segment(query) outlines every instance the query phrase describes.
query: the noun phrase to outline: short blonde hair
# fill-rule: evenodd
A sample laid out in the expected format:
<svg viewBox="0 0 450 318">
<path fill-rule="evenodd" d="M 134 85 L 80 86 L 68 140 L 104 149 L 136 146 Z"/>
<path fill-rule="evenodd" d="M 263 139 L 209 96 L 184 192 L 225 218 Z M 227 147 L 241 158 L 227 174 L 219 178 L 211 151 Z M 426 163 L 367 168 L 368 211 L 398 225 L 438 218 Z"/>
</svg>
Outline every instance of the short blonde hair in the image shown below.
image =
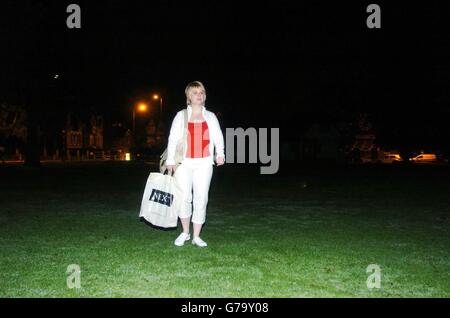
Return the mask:
<svg viewBox="0 0 450 318">
<path fill-rule="evenodd" d="M 200 88 L 204 93 L 206 98 L 206 91 L 204 85 L 199 81 L 194 81 L 190 83 L 189 83 L 185 89 L 186 100 L 186 104 L 189 105 L 191 104 L 191 99 L 190 101 L 189 95 L 192 89 L 196 88 Z"/>
</svg>

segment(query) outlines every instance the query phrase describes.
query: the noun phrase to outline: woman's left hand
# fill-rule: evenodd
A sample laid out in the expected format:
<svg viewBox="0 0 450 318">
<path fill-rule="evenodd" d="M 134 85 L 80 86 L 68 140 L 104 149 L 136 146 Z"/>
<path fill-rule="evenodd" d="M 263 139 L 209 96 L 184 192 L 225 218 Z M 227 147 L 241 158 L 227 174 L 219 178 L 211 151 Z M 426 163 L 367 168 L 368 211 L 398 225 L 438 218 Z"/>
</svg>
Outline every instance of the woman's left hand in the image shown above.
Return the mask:
<svg viewBox="0 0 450 318">
<path fill-rule="evenodd" d="M 218 166 L 220 166 L 224 164 L 225 162 L 225 158 L 223 157 L 220 157 L 216 158 L 217 167 Z"/>
</svg>

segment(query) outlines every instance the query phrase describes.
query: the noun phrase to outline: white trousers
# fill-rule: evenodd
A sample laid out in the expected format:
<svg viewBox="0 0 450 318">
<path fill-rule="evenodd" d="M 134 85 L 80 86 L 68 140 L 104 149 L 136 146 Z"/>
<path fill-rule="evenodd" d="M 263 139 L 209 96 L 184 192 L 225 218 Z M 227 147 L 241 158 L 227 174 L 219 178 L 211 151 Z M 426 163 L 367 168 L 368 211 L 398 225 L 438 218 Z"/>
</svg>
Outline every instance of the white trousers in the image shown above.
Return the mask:
<svg viewBox="0 0 450 318">
<path fill-rule="evenodd" d="M 179 218 L 188 218 L 192 216 L 192 222 L 198 224 L 204 224 L 206 217 L 206 211 L 208 200 L 208 196 L 213 170 L 213 166 L 209 157 L 204 158 L 185 158 L 175 171 L 174 176 L 183 191 L 183 203 L 181 211 L 179 211 Z"/>
</svg>

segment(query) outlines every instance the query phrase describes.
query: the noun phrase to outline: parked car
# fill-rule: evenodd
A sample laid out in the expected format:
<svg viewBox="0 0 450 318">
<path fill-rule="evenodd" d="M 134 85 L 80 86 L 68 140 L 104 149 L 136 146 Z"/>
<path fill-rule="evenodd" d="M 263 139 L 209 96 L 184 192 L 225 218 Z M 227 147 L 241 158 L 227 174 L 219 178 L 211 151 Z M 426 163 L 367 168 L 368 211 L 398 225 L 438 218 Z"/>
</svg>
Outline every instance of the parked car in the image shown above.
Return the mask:
<svg viewBox="0 0 450 318">
<path fill-rule="evenodd" d="M 421 154 L 409 159 L 411 162 L 416 163 L 432 163 L 437 162 L 437 156 L 434 154 Z"/>
<path fill-rule="evenodd" d="M 382 163 L 392 164 L 397 163 L 399 163 L 404 161 L 400 155 L 401 154 L 395 153 L 386 153 L 382 159 Z"/>
</svg>

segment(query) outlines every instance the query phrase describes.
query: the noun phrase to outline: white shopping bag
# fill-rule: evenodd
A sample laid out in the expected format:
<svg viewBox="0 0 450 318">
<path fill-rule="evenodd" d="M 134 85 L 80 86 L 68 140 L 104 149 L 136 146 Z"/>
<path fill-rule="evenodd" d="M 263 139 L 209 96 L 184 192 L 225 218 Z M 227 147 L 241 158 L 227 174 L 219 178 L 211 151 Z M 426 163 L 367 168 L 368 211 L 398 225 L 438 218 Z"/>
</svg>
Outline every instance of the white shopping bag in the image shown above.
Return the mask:
<svg viewBox="0 0 450 318">
<path fill-rule="evenodd" d="M 177 227 L 178 216 L 178 212 L 181 206 L 182 200 L 182 193 L 181 189 L 173 176 L 160 173 L 150 173 L 149 177 L 148 177 L 142 200 L 140 212 L 139 216 L 142 217 L 153 225 L 164 228 Z"/>
</svg>

